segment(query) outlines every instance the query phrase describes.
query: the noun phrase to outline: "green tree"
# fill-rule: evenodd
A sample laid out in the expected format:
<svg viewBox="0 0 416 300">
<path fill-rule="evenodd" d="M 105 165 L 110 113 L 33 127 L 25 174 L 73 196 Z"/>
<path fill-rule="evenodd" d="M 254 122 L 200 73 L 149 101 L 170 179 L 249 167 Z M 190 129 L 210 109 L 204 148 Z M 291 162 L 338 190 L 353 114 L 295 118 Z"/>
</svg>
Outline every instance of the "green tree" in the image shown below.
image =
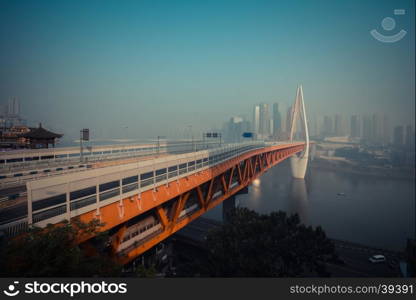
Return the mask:
<svg viewBox="0 0 416 300">
<path fill-rule="evenodd" d="M 109 256 L 106 252 L 109 239 L 105 233 L 100 233 L 98 229 L 104 225 L 95 220 L 88 223 L 83 223 L 77 220 L 72 220 L 59 225 L 49 225 L 45 228 L 34 228 L 30 229 L 25 233 L 15 238 L 6 241 L 1 251 L 0 268 L 0 275 L 10 277 L 70 277 L 93 276 L 117 276 L 121 271 L 121 266 Z M 94 235 L 95 237 L 87 243 L 78 244 L 79 239 L 84 235 Z"/>
<path fill-rule="evenodd" d="M 138 265 L 136 269 L 136 273 L 137 277 L 144 278 L 153 278 L 156 276 L 157 272 L 157 270 L 155 266 L 153 265 L 148 266 L 150 267 L 146 267 L 142 265 Z"/>
<path fill-rule="evenodd" d="M 297 215 L 288 216 L 283 212 L 274 212 L 268 215 L 262 215 L 245 208 L 237 208 L 229 216 L 229 221 L 218 229 L 211 232 L 207 237 L 208 253 L 203 260 L 197 259 L 188 262 L 186 266 L 189 270 L 191 264 L 193 273 L 202 276 L 229 277 L 290 277 L 310 275 L 327 276 L 324 262 L 333 258 L 335 254 L 333 244 L 326 236 L 321 227 L 314 228 L 301 225 Z"/>
</svg>

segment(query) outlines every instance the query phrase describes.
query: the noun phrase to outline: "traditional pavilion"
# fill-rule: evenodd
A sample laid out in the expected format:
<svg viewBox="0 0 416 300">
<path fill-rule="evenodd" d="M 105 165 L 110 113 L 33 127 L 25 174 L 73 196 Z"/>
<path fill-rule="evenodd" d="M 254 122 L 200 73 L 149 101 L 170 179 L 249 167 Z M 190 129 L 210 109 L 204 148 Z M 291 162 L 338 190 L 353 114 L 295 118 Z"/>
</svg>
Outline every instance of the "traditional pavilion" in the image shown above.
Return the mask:
<svg viewBox="0 0 416 300">
<path fill-rule="evenodd" d="M 47 130 L 42 127 L 41 123 L 39 123 L 39 127 L 37 128 L 31 128 L 30 131 L 20 136 L 25 139 L 27 144 L 29 148 L 49 148 L 50 143 L 54 148 L 57 140 L 63 136 L 62 134 L 58 134 Z"/>
</svg>

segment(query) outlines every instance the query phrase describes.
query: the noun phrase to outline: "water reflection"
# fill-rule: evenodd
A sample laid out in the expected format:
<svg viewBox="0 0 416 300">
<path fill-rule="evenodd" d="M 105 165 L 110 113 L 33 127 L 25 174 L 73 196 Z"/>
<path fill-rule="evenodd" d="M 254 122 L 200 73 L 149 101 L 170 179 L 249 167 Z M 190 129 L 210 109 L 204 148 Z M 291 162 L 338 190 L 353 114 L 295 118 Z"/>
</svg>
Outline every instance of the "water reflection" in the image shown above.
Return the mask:
<svg viewBox="0 0 416 300">
<path fill-rule="evenodd" d="M 254 188 L 255 187 L 260 187 L 261 182 L 260 179 L 256 178 L 258 179 L 253 180 L 252 184 Z"/>
<path fill-rule="evenodd" d="M 249 186 L 248 193 L 236 196 L 240 206 L 249 208 L 263 214 L 281 210 L 289 214 L 298 213 L 303 224 L 314 226 L 322 226 L 329 237 L 394 250 L 403 250 L 406 244 L 406 239 L 415 236 L 415 189 L 413 181 L 399 180 L 339 172 L 312 167 L 308 169 L 305 180 L 293 179 L 290 174 L 290 164 L 286 160 L 262 175 L 260 179 Z M 222 204 L 207 213 L 205 216 L 218 220 L 222 220 Z"/>
<path fill-rule="evenodd" d="M 251 192 L 253 196 L 252 199 L 253 200 L 258 203 L 261 198 L 261 193 L 262 191 L 260 178 L 259 180 L 258 178 L 254 180 L 253 181 L 250 187 L 251 188 L 250 191 Z"/>
<path fill-rule="evenodd" d="M 307 224 L 309 223 L 308 208 L 308 200 L 307 187 L 304 179 L 293 179 L 291 182 L 291 186 L 289 196 L 289 212 L 292 214 L 296 213 L 299 215 L 301 222 Z"/>
</svg>

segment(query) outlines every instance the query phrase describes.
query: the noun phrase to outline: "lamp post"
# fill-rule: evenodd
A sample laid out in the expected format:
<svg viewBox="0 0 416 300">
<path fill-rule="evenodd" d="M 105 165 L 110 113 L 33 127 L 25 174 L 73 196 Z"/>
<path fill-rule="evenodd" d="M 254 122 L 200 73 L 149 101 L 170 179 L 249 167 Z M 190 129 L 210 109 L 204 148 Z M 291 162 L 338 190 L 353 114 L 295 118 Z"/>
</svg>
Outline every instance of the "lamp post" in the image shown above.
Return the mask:
<svg viewBox="0 0 416 300">
<path fill-rule="evenodd" d="M 205 137 L 206 135 L 204 132 L 202 135 L 203 138 L 202 149 L 206 149 Z"/>
</svg>

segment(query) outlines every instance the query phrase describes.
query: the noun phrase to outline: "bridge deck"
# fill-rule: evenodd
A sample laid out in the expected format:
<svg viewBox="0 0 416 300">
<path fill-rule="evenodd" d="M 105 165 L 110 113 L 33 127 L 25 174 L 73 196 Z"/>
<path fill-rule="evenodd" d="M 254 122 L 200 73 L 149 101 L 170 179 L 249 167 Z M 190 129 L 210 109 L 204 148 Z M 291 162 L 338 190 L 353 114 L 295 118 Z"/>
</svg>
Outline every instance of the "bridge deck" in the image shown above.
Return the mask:
<svg viewBox="0 0 416 300">
<path fill-rule="evenodd" d="M 26 214 L 7 220 L 2 220 L 5 216 L 0 208 L 0 228 L 11 234 L 15 233 L 31 224 L 41 227 L 77 217 L 86 222 L 98 218 L 105 224 L 102 230 L 116 230 L 113 236 L 114 248 L 122 256 L 122 260 L 127 261 L 169 236 L 205 212 L 245 187 L 269 168 L 303 149 L 305 143 L 276 143 L 253 142 L 249 143 L 230 145 L 221 148 L 165 157 L 137 162 L 124 161 L 124 164 L 104 165 L 81 172 L 56 176 L 28 182 L 28 190 Z"/>
<path fill-rule="evenodd" d="M 71 173 L 82 172 L 89 169 L 94 169 L 126 164 L 135 163 L 141 161 L 150 160 L 162 157 L 167 157 L 173 154 L 161 153 L 162 154 L 125 158 L 114 158 L 95 162 L 91 162 L 87 164 L 81 164 L 85 167 L 81 168 L 68 169 L 69 166 L 73 166 L 73 164 L 67 163 L 55 164 L 58 166 L 65 169 L 61 171 L 52 171 L 45 174 L 40 173 L 38 176 L 28 177 L 18 177 L 18 179 L 10 184 L 6 184 L 0 185 L 0 209 L 22 202 L 27 200 L 26 189 L 26 182 L 28 181 L 40 179 L 46 177 L 56 176 Z M 27 169 L 32 171 L 34 169 Z M 79 163 L 75 165 L 79 166 Z"/>
</svg>

